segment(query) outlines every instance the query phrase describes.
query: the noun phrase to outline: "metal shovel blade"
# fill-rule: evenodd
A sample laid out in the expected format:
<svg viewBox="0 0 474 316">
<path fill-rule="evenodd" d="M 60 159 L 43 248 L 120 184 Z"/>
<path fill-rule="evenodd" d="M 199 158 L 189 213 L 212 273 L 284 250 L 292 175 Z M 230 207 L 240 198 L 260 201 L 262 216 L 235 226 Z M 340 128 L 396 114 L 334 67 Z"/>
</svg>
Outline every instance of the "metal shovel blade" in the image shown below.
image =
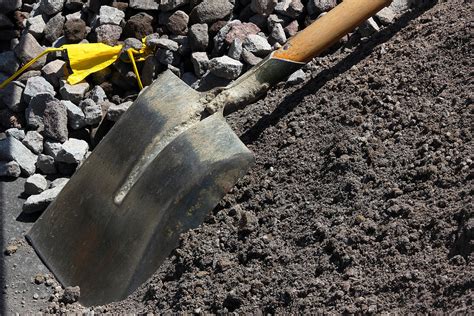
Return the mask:
<svg viewBox="0 0 474 316">
<path fill-rule="evenodd" d="M 198 94 L 170 72 L 166 72 L 139 96 L 137 100 L 111 130 L 75 174 L 56 199 L 41 216 L 26 236 L 44 262 L 64 286 L 81 286 L 80 302 L 86 306 L 102 304 L 123 299 L 149 278 L 163 261 L 178 244 L 181 233 L 202 223 L 206 215 L 235 184 L 254 162 L 253 156 L 225 121 L 224 117 L 219 112 L 200 121 L 201 106 Z"/>
</svg>

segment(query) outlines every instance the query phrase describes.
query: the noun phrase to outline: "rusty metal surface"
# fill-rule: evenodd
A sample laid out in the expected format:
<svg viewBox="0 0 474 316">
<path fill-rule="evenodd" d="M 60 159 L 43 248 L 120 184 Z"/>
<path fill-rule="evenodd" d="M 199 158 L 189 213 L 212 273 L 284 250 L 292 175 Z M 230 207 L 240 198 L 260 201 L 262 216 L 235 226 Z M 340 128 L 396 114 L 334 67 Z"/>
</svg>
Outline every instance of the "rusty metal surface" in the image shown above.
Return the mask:
<svg viewBox="0 0 474 316">
<path fill-rule="evenodd" d="M 141 94 L 138 99 L 106 136 L 72 178 L 57 198 L 37 221 L 27 236 L 38 254 L 64 286 L 81 286 L 80 302 L 86 306 L 102 304 L 123 299 L 151 276 L 162 262 L 177 245 L 181 233 L 200 224 L 206 215 L 254 162 L 254 157 L 227 124 L 220 112 L 201 120 L 202 106 L 199 101 L 200 95 L 168 71 Z"/>
</svg>

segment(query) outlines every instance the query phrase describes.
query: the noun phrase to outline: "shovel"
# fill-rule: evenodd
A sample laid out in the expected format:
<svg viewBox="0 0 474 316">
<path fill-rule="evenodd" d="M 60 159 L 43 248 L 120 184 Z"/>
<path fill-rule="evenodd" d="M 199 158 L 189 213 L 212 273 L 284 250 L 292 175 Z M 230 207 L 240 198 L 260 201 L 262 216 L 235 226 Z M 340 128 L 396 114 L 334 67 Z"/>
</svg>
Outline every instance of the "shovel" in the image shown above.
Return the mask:
<svg viewBox="0 0 474 316">
<path fill-rule="evenodd" d="M 254 157 L 225 121 L 224 114 L 235 111 L 264 94 L 271 86 L 285 78 L 385 6 L 390 4 L 391 0 L 346 0 L 289 40 L 283 47 L 273 53 L 240 78 L 223 89 L 200 93 L 190 88 L 171 72 L 165 72 L 149 87 L 145 88 L 134 103 L 104 138 L 70 180 L 56 199 L 35 223 L 27 237 L 40 257 L 64 286 L 80 286 L 81 294 L 79 301 L 86 306 L 103 304 L 124 299 L 149 278 L 178 244 L 180 234 L 201 224 L 207 215 L 254 163 Z"/>
</svg>

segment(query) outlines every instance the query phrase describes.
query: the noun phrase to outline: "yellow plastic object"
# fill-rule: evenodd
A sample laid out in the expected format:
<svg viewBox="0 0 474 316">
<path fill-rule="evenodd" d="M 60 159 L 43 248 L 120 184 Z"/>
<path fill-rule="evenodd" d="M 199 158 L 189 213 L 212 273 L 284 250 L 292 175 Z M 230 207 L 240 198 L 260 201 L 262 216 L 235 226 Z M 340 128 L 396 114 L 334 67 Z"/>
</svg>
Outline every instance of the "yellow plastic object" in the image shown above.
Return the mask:
<svg viewBox="0 0 474 316">
<path fill-rule="evenodd" d="M 67 44 L 57 48 L 48 48 L 39 55 L 34 58 L 22 67 L 10 77 L 0 84 L 0 89 L 5 87 L 39 59 L 47 53 L 58 51 L 66 51 L 69 61 L 69 65 L 72 71 L 66 80 L 70 84 L 76 84 L 85 79 L 88 75 L 101 70 L 113 64 L 118 59 L 123 45 L 111 46 L 101 43 L 85 43 L 83 44 Z M 143 89 L 143 87 L 135 61 L 143 61 L 148 55 L 154 52 L 145 45 L 145 40 L 143 39 L 144 46 L 140 50 L 128 49 L 127 53 L 132 64 L 140 89 Z"/>
<path fill-rule="evenodd" d="M 67 81 L 70 84 L 76 84 L 85 79 L 88 75 L 101 70 L 111 65 L 118 59 L 122 46 L 123 45 L 111 46 L 101 43 L 86 43 L 84 44 L 76 44 L 64 45 L 60 48 L 66 50 L 72 74 L 68 76 Z"/>
</svg>

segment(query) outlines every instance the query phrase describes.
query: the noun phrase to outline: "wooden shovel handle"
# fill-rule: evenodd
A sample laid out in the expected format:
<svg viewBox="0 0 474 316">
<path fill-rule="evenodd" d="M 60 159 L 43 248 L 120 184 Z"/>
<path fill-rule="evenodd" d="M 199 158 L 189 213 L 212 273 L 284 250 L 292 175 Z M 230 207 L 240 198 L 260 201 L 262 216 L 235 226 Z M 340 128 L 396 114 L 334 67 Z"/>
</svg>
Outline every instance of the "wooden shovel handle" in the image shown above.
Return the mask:
<svg viewBox="0 0 474 316">
<path fill-rule="evenodd" d="M 393 0 L 344 0 L 344 1 L 319 19 L 293 37 L 281 48 L 273 53 L 272 57 L 295 62 L 300 62 L 305 63 L 317 56 L 359 25 L 384 7 L 389 5 Z"/>
</svg>

